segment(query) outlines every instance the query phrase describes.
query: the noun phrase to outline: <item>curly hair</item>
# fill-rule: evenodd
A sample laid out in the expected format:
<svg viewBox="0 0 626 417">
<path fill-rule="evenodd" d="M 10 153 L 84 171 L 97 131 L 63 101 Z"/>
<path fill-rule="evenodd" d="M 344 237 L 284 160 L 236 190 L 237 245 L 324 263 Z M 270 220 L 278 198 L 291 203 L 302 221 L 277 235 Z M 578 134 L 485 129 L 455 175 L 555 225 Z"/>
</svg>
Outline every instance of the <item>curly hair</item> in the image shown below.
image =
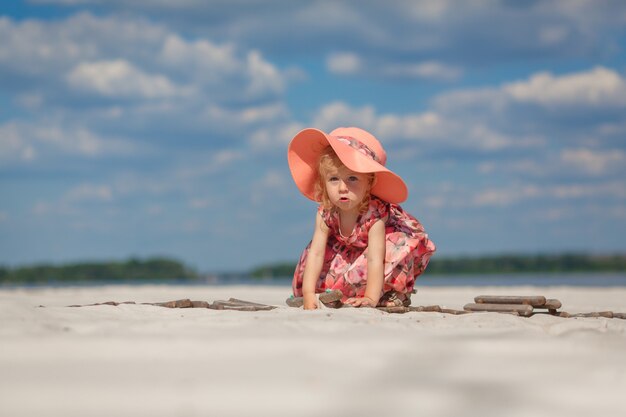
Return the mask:
<svg viewBox="0 0 626 417">
<path fill-rule="evenodd" d="M 318 164 L 318 175 L 315 184 L 315 193 L 316 199 L 320 201 L 324 209 L 329 210 L 333 210 L 336 208 L 331 202 L 326 189 L 325 182 L 326 175 L 329 171 L 339 169 L 345 166 L 334 151 L 331 146 L 327 146 L 320 154 Z M 368 185 L 368 189 L 364 197 L 359 206 L 359 213 L 363 214 L 366 212 L 369 206 L 371 189 L 374 185 L 376 180 L 375 173 L 367 173 Z"/>
</svg>

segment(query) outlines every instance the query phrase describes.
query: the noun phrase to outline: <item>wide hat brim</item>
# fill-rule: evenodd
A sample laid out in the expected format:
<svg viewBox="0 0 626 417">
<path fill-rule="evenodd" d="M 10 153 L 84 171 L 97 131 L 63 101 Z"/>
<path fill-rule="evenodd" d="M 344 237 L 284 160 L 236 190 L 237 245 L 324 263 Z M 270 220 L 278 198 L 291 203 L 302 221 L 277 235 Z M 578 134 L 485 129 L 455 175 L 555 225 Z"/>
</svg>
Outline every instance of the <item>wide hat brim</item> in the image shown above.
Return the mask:
<svg viewBox="0 0 626 417">
<path fill-rule="evenodd" d="M 293 178 L 299 190 L 308 198 L 314 201 L 321 201 L 315 194 L 315 185 L 318 175 L 319 154 L 329 145 L 331 146 L 343 164 L 352 171 L 360 173 L 376 173 L 376 181 L 370 193 L 390 203 L 399 203 L 405 201 L 408 195 L 407 186 L 400 177 L 375 160 L 345 143 L 340 141 L 335 137 L 317 129 L 307 128 L 295 135 L 288 147 L 288 163 Z"/>
</svg>

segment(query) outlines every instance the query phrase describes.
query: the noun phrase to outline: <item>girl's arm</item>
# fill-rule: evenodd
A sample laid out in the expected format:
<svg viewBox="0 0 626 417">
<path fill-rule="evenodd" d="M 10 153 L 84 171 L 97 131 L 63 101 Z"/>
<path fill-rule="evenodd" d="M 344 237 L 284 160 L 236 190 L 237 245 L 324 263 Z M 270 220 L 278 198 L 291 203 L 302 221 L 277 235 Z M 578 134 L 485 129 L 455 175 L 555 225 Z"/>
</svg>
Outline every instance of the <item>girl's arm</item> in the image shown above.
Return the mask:
<svg viewBox="0 0 626 417">
<path fill-rule="evenodd" d="M 369 305 L 374 308 L 378 303 L 382 292 L 384 280 L 384 269 L 385 253 L 386 249 L 385 244 L 385 219 L 378 219 L 371 227 L 368 234 L 367 271 L 367 279 L 366 290 L 363 298 L 351 298 L 345 302 L 356 307 Z"/>
<path fill-rule="evenodd" d="M 329 230 L 322 218 L 319 211 L 316 216 L 315 227 L 310 249 L 307 258 L 303 278 L 303 287 L 304 309 L 317 309 L 317 305 L 315 293 L 317 281 L 319 278 L 323 264 Z"/>
</svg>

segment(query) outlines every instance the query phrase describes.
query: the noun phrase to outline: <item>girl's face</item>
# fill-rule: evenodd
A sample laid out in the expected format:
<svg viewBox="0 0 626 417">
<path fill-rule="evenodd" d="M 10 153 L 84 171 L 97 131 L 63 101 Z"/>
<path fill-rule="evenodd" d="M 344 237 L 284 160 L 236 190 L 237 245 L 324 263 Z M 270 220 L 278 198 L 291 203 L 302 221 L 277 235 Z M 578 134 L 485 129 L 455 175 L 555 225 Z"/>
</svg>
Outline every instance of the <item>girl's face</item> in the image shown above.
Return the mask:
<svg viewBox="0 0 626 417">
<path fill-rule="evenodd" d="M 328 170 L 325 175 L 325 185 L 328 196 L 331 203 L 340 210 L 344 212 L 358 212 L 361 203 L 369 191 L 370 186 L 368 174 L 357 173 L 348 169 L 344 166 Z"/>
</svg>

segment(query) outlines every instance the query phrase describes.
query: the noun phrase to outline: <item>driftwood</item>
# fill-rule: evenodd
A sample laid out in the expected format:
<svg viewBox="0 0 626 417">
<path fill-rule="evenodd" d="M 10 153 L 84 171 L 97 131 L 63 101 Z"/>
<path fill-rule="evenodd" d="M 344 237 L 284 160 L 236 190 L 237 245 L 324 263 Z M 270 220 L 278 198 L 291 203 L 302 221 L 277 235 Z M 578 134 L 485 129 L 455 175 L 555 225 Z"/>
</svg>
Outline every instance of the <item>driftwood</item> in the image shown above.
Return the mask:
<svg viewBox="0 0 626 417">
<path fill-rule="evenodd" d="M 475 312 L 487 312 L 510 313 L 515 313 L 522 316 L 526 317 L 532 315 L 533 311 L 533 306 L 526 304 L 498 304 L 476 303 L 469 303 L 464 306 L 464 310 Z"/>
<path fill-rule="evenodd" d="M 518 315 L 526 317 L 536 314 L 538 310 L 548 310 L 549 313 L 561 318 L 607 318 L 626 319 L 626 313 L 606 311 L 573 314 L 557 310 L 563 306 L 559 300 L 546 298 L 542 296 L 483 296 L 474 297 L 475 303 L 466 304 L 463 310 L 444 308 L 438 305 L 418 306 L 401 306 L 379 307 L 377 309 L 384 312 L 394 314 L 402 314 L 412 312 L 434 312 L 457 315 L 486 311 Z M 153 303 L 141 303 L 141 305 L 150 305 L 168 308 L 203 308 L 217 310 L 256 311 L 268 311 L 278 307 L 234 298 L 226 300 L 217 300 L 211 303 L 204 301 L 193 301 L 189 299 L 183 299 Z M 341 302 L 341 295 L 337 292 L 327 292 L 320 295 L 320 299 L 328 307 L 338 308 L 344 306 Z M 71 305 L 67 307 L 79 307 L 109 305 L 116 306 L 127 304 L 138 304 L 133 301 L 118 302 L 112 301 L 82 305 Z M 292 297 L 286 301 L 289 306 L 295 306 L 302 301 L 302 297 Z"/>
<path fill-rule="evenodd" d="M 505 312 L 517 311 L 521 316 L 531 316 L 535 311 L 535 309 L 547 309 L 550 314 L 557 315 L 558 310 L 563 305 L 558 299 L 546 299 L 543 295 L 527 296 L 508 296 L 482 295 L 474 298 L 476 305 L 481 307 L 471 306 L 465 310 L 480 311 Z M 522 313 L 515 306 L 531 306 L 530 312 L 526 307 Z M 496 306 L 514 306 L 512 307 L 505 307 L 504 309 Z"/>
<path fill-rule="evenodd" d="M 536 307 L 545 306 L 547 299 L 543 296 L 500 296 L 486 295 L 482 295 L 474 298 L 475 303 L 482 304 L 499 304 L 516 305 L 520 304 L 529 305 Z"/>
<path fill-rule="evenodd" d="M 208 308 L 219 310 L 226 310 L 249 311 L 264 311 L 271 310 L 277 308 L 274 306 L 267 305 L 231 298 L 228 300 L 218 300 L 209 305 Z"/>
<path fill-rule="evenodd" d="M 141 303 L 141 305 L 149 305 L 170 308 L 204 308 L 218 310 L 256 311 L 263 311 L 275 309 L 277 307 L 233 298 L 230 298 L 228 301 L 220 300 L 211 303 L 204 301 L 192 301 L 189 299 L 182 299 L 164 302 L 150 303 Z M 81 307 L 106 305 L 117 306 L 123 304 L 136 304 L 135 302 L 131 301 L 120 303 L 113 301 L 109 301 L 102 303 L 98 303 L 83 305 L 72 305 L 67 307 Z"/>
</svg>

